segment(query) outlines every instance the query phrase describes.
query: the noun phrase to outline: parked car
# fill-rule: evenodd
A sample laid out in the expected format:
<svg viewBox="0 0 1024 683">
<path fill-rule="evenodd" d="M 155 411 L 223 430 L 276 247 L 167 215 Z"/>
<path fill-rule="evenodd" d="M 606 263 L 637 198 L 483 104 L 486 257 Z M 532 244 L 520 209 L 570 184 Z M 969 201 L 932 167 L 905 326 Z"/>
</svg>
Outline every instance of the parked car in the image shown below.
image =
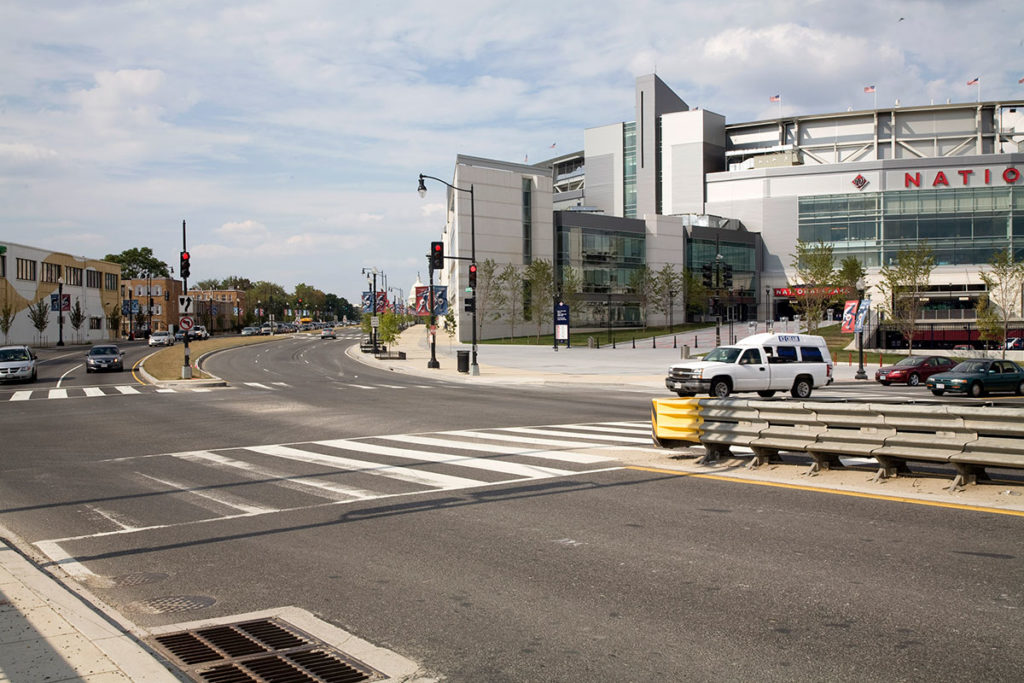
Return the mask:
<svg viewBox="0 0 1024 683">
<path fill-rule="evenodd" d="M 202 340 L 208 339 L 210 335 L 205 326 L 201 325 L 195 325 L 191 331 L 191 336 L 193 339 Z"/>
<path fill-rule="evenodd" d="M 180 329 L 175 332 L 174 337 L 175 341 L 184 341 L 185 335 L 185 331 Z"/>
<path fill-rule="evenodd" d="M 148 343 L 149 346 L 172 346 L 176 341 L 169 331 L 156 331 L 150 335 Z"/>
<path fill-rule="evenodd" d="M 241 336 L 253 336 L 259 334 L 258 328 L 249 326 L 243 328 L 241 332 Z"/>
<path fill-rule="evenodd" d="M 892 365 L 879 368 L 875 374 L 875 379 L 883 385 L 887 386 L 893 383 L 905 383 L 909 386 L 917 386 L 934 374 L 951 370 L 958 363 L 952 359 L 944 356 L 921 356 L 911 355 Z"/>
<path fill-rule="evenodd" d="M 333 328 L 329 327 L 324 327 L 321 331 L 321 339 L 326 339 L 328 338 L 333 339 L 337 339 L 336 333 Z"/>
<path fill-rule="evenodd" d="M 111 344 L 96 345 L 92 347 L 86 357 L 86 368 L 87 372 L 94 372 L 102 370 L 123 371 L 123 359 L 125 352 L 120 350 L 118 346 Z"/>
<path fill-rule="evenodd" d="M 969 351 L 974 350 L 974 347 L 970 344 L 958 344 L 953 347 L 953 351 Z"/>
<path fill-rule="evenodd" d="M 0 381 L 22 381 L 31 382 L 37 379 L 37 356 L 28 346 L 20 345 L 0 347 Z"/>
<path fill-rule="evenodd" d="M 1024 370 L 1016 362 L 1005 360 L 971 359 L 960 363 L 948 372 L 936 374 L 929 378 L 926 385 L 937 397 L 947 392 L 964 393 L 976 398 L 992 391 L 1011 392 L 1024 396 Z"/>
</svg>

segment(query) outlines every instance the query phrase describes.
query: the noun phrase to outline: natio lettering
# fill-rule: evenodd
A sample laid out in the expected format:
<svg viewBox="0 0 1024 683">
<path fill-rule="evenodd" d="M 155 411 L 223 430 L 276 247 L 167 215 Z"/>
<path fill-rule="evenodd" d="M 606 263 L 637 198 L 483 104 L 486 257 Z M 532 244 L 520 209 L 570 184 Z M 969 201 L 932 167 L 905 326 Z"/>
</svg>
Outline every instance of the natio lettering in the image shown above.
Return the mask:
<svg viewBox="0 0 1024 683">
<path fill-rule="evenodd" d="M 1022 180 L 1022 172 L 1014 167 L 1008 167 L 999 174 L 1005 184 L 1014 184 Z M 905 172 L 904 181 L 905 188 L 915 187 L 920 188 L 922 181 L 921 172 Z M 951 186 L 947 174 L 943 171 L 937 171 L 933 177 L 931 187 L 946 186 Z M 975 171 L 971 169 L 963 169 L 955 171 L 961 178 L 963 186 L 969 186 Z M 992 174 L 991 169 L 984 169 L 983 178 L 983 184 L 988 185 L 992 183 Z"/>
</svg>

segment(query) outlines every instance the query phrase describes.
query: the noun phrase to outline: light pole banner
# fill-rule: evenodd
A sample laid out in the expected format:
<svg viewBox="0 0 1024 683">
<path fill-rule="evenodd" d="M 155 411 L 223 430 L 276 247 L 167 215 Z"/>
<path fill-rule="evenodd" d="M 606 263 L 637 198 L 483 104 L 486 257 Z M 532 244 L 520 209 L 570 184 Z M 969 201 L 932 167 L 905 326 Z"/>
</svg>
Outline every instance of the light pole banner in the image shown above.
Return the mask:
<svg viewBox="0 0 1024 683">
<path fill-rule="evenodd" d="M 855 330 L 855 326 L 857 319 L 858 300 L 851 300 L 845 302 L 844 312 L 842 321 L 841 332 L 844 333 L 853 333 Z"/>
<path fill-rule="evenodd" d="M 867 318 L 870 306 L 870 300 L 861 300 L 857 311 L 855 327 L 855 332 L 860 333 L 862 332 Z"/>
<path fill-rule="evenodd" d="M 448 309 L 447 290 L 447 286 L 434 285 L 434 316 L 441 316 L 447 315 Z M 416 303 L 415 316 L 429 316 L 429 286 L 416 286 L 415 291 Z"/>
</svg>

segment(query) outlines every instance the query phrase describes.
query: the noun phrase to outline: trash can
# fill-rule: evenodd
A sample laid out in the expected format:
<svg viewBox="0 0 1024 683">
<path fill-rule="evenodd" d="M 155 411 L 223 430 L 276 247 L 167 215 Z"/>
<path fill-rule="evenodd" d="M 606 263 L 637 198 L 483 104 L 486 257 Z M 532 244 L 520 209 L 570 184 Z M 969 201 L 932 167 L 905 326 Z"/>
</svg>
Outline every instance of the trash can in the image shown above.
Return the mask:
<svg viewBox="0 0 1024 683">
<path fill-rule="evenodd" d="M 467 350 L 457 350 L 457 370 L 461 373 L 469 373 L 469 358 L 470 352 Z"/>
</svg>

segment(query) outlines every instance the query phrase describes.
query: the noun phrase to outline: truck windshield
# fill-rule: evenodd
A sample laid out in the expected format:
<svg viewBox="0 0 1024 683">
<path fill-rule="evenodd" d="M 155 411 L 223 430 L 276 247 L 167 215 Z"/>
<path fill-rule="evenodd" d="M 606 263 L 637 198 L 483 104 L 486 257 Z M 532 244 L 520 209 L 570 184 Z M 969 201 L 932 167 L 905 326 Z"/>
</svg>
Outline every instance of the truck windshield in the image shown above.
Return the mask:
<svg viewBox="0 0 1024 683">
<path fill-rule="evenodd" d="M 707 354 L 704 358 L 705 361 L 710 361 L 728 363 L 735 363 L 741 352 L 741 349 L 736 347 L 717 347 Z"/>
</svg>

